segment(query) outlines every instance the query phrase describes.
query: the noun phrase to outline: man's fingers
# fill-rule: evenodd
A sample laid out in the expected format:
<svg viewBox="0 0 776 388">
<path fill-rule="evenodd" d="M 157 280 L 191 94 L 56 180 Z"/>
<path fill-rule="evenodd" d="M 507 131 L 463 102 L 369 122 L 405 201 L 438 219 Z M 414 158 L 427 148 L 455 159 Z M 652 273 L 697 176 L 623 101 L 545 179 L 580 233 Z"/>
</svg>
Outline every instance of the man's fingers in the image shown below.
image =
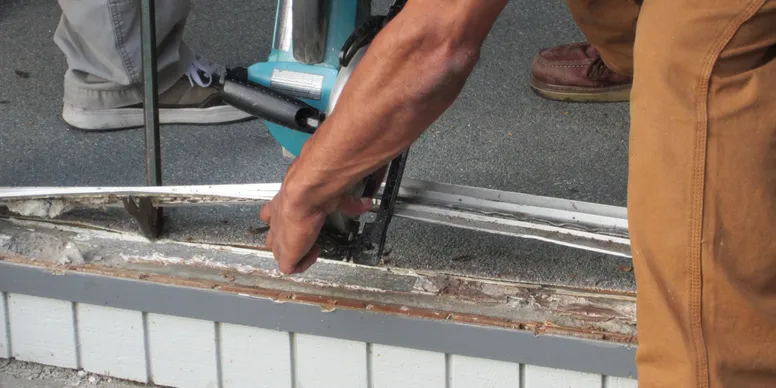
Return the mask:
<svg viewBox="0 0 776 388">
<path fill-rule="evenodd" d="M 273 243 L 272 250 L 278 264 L 278 270 L 285 274 L 295 274 L 303 272 L 315 263 L 320 252 L 319 248 L 314 246 L 314 238 L 308 239 L 300 235 L 292 238 L 287 232 L 273 237 Z M 290 242 L 309 241 L 309 245 L 298 245 Z"/>
<path fill-rule="evenodd" d="M 337 209 L 347 215 L 352 217 L 359 216 L 365 213 L 371 209 L 372 205 L 372 198 L 359 198 L 352 196 L 347 195 L 342 197 L 342 198 Z"/>
<path fill-rule="evenodd" d="M 313 248 L 314 243 L 324 221 L 324 216 L 320 214 L 313 214 L 302 219 L 290 217 L 283 211 L 282 196 L 267 204 L 261 209 L 260 216 L 271 228 L 267 234 L 266 245 L 271 250 L 276 261 L 278 271 L 284 274 L 302 273 L 315 263 L 320 250 Z M 348 212 L 362 212 L 370 207 L 353 198 L 344 206 Z"/>
<path fill-rule="evenodd" d="M 296 262 L 289 260 L 285 260 L 282 255 L 277 252 L 276 251 L 275 256 L 278 266 L 278 270 L 282 273 L 288 275 L 293 274 L 296 268 Z"/>
<path fill-rule="evenodd" d="M 319 247 L 313 247 L 296 265 L 294 270 L 294 274 L 297 274 L 305 272 L 308 269 L 316 262 L 321 251 Z"/>
<path fill-rule="evenodd" d="M 272 245 L 273 237 L 272 230 L 268 230 L 270 231 L 267 233 L 266 241 L 265 239 L 265 245 L 271 249 L 272 249 Z"/>
<path fill-rule="evenodd" d="M 290 237 L 288 232 L 278 234 L 273 240 L 272 250 L 275 258 L 278 264 L 278 270 L 286 275 L 294 274 L 298 264 L 304 256 L 307 249 L 303 247 L 288 243 Z M 297 239 L 292 239 L 292 241 Z"/>
<path fill-rule="evenodd" d="M 267 203 L 261 208 L 260 213 L 260 217 L 264 223 L 269 224 L 271 219 L 271 203 Z"/>
</svg>

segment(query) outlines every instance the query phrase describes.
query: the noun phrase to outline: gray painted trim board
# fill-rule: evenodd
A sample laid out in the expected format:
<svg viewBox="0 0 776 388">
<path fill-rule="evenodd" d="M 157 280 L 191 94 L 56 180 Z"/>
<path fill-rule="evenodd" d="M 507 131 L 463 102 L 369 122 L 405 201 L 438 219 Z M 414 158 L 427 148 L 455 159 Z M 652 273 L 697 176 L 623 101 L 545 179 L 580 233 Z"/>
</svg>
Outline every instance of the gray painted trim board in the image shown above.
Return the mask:
<svg viewBox="0 0 776 388">
<path fill-rule="evenodd" d="M 338 309 L 324 313 L 319 306 L 287 302 L 280 303 L 267 299 L 219 291 L 155 283 L 146 281 L 67 271 L 55 273 L 42 268 L 0 261 L 0 291 L 162 314 L 307 334 L 497 360 L 620 377 L 637 378 L 635 359 L 636 347 L 614 343 L 569 337 L 545 335 L 537 336 L 530 332 L 452 322 L 374 313 L 367 311 Z"/>
</svg>

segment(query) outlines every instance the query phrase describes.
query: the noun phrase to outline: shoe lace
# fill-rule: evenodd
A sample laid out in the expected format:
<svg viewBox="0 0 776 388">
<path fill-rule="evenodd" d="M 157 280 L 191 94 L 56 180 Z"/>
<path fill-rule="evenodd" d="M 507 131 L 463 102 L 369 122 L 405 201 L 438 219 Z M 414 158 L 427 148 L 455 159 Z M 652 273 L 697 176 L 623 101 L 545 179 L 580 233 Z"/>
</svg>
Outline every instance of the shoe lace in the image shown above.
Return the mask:
<svg viewBox="0 0 776 388">
<path fill-rule="evenodd" d="M 223 84 L 226 72 L 226 68 L 221 65 L 200 57 L 197 57 L 189 66 L 186 74 L 192 86 L 197 85 L 201 87 L 209 87 L 213 84 L 214 80 L 220 84 Z"/>
<path fill-rule="evenodd" d="M 588 69 L 587 77 L 592 80 L 596 80 L 602 76 L 607 69 L 606 65 L 599 54 L 593 61 Z"/>
</svg>

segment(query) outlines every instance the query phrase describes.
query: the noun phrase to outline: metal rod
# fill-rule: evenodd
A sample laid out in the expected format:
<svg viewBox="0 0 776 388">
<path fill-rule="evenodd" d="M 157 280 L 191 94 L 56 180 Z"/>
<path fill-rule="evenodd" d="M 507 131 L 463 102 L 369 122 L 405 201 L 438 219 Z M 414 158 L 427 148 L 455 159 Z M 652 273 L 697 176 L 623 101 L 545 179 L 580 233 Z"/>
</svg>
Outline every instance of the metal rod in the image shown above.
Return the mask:
<svg viewBox="0 0 776 388">
<path fill-rule="evenodd" d="M 155 8 L 155 0 L 141 0 L 141 37 L 144 93 L 143 108 L 144 112 L 146 184 L 150 186 L 162 186 L 162 175 L 158 97 L 156 37 Z M 125 198 L 124 203 L 126 208 L 139 224 L 144 235 L 149 238 L 156 238 L 161 234 L 163 219 L 163 209 L 154 207 L 150 200 L 146 199 L 140 200 L 136 203 L 132 198 Z"/>
<path fill-rule="evenodd" d="M 159 124 L 158 101 L 157 66 L 155 19 L 155 0 L 141 0 L 142 13 L 141 26 L 144 93 L 144 114 L 146 157 L 146 183 L 150 186 L 162 186 L 161 154 Z"/>
</svg>

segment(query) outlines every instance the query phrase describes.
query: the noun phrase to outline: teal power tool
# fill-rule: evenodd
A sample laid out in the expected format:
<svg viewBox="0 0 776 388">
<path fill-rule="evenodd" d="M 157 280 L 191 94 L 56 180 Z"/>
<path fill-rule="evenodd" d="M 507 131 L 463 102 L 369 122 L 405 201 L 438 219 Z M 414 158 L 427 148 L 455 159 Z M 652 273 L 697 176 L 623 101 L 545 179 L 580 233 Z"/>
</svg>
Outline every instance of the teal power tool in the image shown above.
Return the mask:
<svg viewBox="0 0 776 388">
<path fill-rule="evenodd" d="M 282 147 L 294 156 L 298 156 L 307 140 L 334 110 L 339 96 L 350 76 L 376 35 L 403 7 L 406 1 L 396 0 L 385 15 L 371 15 L 371 0 L 278 0 L 272 50 L 267 61 L 254 64 L 246 68 L 231 69 L 223 86 L 225 102 L 264 120 L 270 132 Z M 331 256 L 369 265 L 378 265 L 383 254 L 387 231 L 407 157 L 407 150 L 384 168 L 366 178 L 351 192 L 364 197 L 373 197 L 381 193 L 380 204 L 373 221 L 365 222 L 336 213 L 329 216 L 319 242 Z"/>
</svg>

